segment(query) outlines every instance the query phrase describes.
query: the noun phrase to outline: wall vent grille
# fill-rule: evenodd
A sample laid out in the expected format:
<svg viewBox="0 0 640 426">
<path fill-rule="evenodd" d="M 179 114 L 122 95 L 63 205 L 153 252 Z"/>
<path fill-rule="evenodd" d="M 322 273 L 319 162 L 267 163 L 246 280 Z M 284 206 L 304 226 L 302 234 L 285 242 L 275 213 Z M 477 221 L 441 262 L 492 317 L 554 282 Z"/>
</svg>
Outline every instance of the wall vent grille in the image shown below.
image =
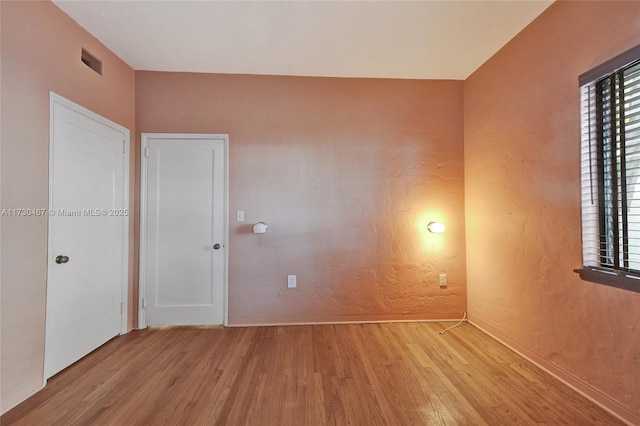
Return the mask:
<svg viewBox="0 0 640 426">
<path fill-rule="evenodd" d="M 81 52 L 81 61 L 90 68 L 98 74 L 102 75 L 102 62 L 83 48 Z"/>
</svg>

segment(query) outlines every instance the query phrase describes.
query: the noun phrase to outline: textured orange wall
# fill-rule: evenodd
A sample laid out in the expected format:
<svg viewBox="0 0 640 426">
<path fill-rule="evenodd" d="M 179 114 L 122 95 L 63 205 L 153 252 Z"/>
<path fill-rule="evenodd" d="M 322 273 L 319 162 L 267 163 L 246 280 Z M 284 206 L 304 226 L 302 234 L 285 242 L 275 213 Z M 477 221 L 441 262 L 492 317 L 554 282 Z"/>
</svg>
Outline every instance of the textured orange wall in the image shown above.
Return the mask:
<svg viewBox="0 0 640 426">
<path fill-rule="evenodd" d="M 104 116 L 132 130 L 134 123 L 134 71 L 50 2 L 17 2 L 1 1 L 1 124 L 2 157 L 1 162 L 1 208 L 48 208 L 49 90 L 51 90 Z M 1 302 L 1 411 L 5 411 L 41 387 L 43 383 L 47 250 L 47 217 L 2 217 Z M 103 60 L 103 77 L 99 76 L 79 61 L 82 46 Z M 130 268 L 130 283 L 133 289 L 133 272 Z M 133 262 L 133 243 L 129 259 Z M 131 305 L 129 319 L 131 323 L 133 310 Z"/>
<path fill-rule="evenodd" d="M 640 2 L 560 2 L 553 5 L 469 78 L 465 83 L 465 183 L 469 315 L 472 321 L 549 367 L 556 369 L 575 385 L 640 425 L 640 294 L 582 281 L 572 270 L 581 265 L 579 133 L 579 102 L 578 75 L 640 42 Z"/>
<path fill-rule="evenodd" d="M 463 82 L 320 78 L 136 72 L 136 125 L 139 132 L 229 133 L 230 137 L 230 177 L 229 316 L 231 324 L 365 320 L 457 318 L 466 310 L 463 183 Z M 440 235 L 428 234 L 425 227 L 429 220 L 445 221 L 448 232 Z M 261 240 L 249 230 L 254 222 L 265 221 L 270 228 Z M 298 289 L 286 289 L 286 274 L 297 274 Z M 440 272 L 448 273 L 449 287 L 440 290 L 437 283 Z M 235 210 L 245 210 L 246 223 L 235 223 Z"/>
</svg>

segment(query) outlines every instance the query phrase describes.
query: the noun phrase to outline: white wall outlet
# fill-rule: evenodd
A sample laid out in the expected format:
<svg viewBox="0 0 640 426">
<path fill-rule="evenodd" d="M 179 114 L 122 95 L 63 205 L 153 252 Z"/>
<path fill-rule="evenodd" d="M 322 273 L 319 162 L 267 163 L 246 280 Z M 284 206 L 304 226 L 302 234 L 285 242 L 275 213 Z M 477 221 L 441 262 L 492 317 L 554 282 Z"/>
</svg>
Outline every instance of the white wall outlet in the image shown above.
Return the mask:
<svg viewBox="0 0 640 426">
<path fill-rule="evenodd" d="M 297 288 L 296 275 L 288 275 L 287 280 L 287 287 L 290 288 Z"/>
<path fill-rule="evenodd" d="M 447 285 L 447 275 L 445 274 L 439 274 L 439 286 L 442 287 L 446 287 Z"/>
<path fill-rule="evenodd" d="M 245 218 L 244 217 L 244 211 L 240 210 L 238 210 L 236 216 L 236 221 L 239 222 L 244 222 Z"/>
</svg>

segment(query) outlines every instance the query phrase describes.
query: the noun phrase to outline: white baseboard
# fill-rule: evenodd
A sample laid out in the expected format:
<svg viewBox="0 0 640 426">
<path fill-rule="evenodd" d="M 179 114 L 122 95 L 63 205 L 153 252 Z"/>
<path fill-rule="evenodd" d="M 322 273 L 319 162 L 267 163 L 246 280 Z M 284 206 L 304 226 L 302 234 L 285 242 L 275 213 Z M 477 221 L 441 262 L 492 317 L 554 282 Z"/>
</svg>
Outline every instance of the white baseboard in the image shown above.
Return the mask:
<svg viewBox="0 0 640 426">
<path fill-rule="evenodd" d="M 44 379 L 41 387 L 37 388 L 31 392 L 14 400 L 10 400 L 6 406 L 3 405 L 1 410 L 0 415 L 3 415 L 20 404 L 25 401 L 32 396 L 44 389 L 46 385 L 46 379 Z"/>
<path fill-rule="evenodd" d="M 297 326 L 320 325 L 337 325 L 360 324 L 369 324 L 392 323 L 423 323 L 446 322 L 458 322 L 462 319 L 458 318 L 456 319 L 440 319 L 418 320 L 413 319 L 409 320 L 381 320 L 359 321 L 335 321 L 287 322 L 259 323 L 246 323 L 228 324 L 227 327 L 238 327 L 285 326 Z"/>
<path fill-rule="evenodd" d="M 636 425 L 640 425 L 640 415 L 633 412 L 621 403 L 572 373 L 544 359 L 521 346 L 499 332 L 491 329 L 491 327 L 479 320 L 475 319 L 469 319 L 469 323 L 486 334 L 554 377 L 597 405 L 623 422 L 631 426 Z"/>
</svg>

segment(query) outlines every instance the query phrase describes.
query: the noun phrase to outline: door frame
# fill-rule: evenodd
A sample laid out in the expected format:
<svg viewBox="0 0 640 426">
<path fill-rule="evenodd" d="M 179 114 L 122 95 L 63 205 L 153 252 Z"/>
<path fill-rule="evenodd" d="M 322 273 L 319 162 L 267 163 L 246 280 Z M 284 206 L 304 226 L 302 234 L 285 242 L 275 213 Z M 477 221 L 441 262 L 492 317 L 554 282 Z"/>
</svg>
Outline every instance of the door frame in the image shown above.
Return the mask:
<svg viewBox="0 0 640 426">
<path fill-rule="evenodd" d="M 138 328 L 142 329 L 147 327 L 145 312 L 142 304 L 146 290 L 146 259 L 147 249 L 146 245 L 147 239 L 146 225 L 147 205 L 147 179 L 148 159 L 147 152 L 150 139 L 180 139 L 187 140 L 222 139 L 224 143 L 223 198 L 223 245 L 224 249 L 223 272 L 223 325 L 228 327 L 228 262 L 229 252 L 228 248 L 229 232 L 229 158 L 229 134 L 179 133 L 141 133 L 140 178 L 140 241 L 139 264 L 138 309 Z"/>
<path fill-rule="evenodd" d="M 49 218 L 47 222 L 48 245 L 47 250 L 47 300 L 50 286 L 50 276 L 49 272 L 52 264 L 51 250 L 53 246 L 53 236 L 51 232 L 51 212 L 53 212 L 53 183 L 54 161 L 54 105 L 59 105 L 122 133 L 124 146 L 123 153 L 123 208 L 128 209 L 131 215 L 130 204 L 130 130 L 80 105 L 73 102 L 50 90 L 50 131 L 49 154 L 49 177 L 48 206 Z M 126 334 L 128 330 L 128 297 L 129 283 L 128 279 L 129 269 L 129 228 L 130 216 L 126 216 L 123 225 L 122 237 L 123 245 L 123 268 L 121 280 L 122 293 L 121 298 L 121 321 L 120 334 Z"/>
</svg>

